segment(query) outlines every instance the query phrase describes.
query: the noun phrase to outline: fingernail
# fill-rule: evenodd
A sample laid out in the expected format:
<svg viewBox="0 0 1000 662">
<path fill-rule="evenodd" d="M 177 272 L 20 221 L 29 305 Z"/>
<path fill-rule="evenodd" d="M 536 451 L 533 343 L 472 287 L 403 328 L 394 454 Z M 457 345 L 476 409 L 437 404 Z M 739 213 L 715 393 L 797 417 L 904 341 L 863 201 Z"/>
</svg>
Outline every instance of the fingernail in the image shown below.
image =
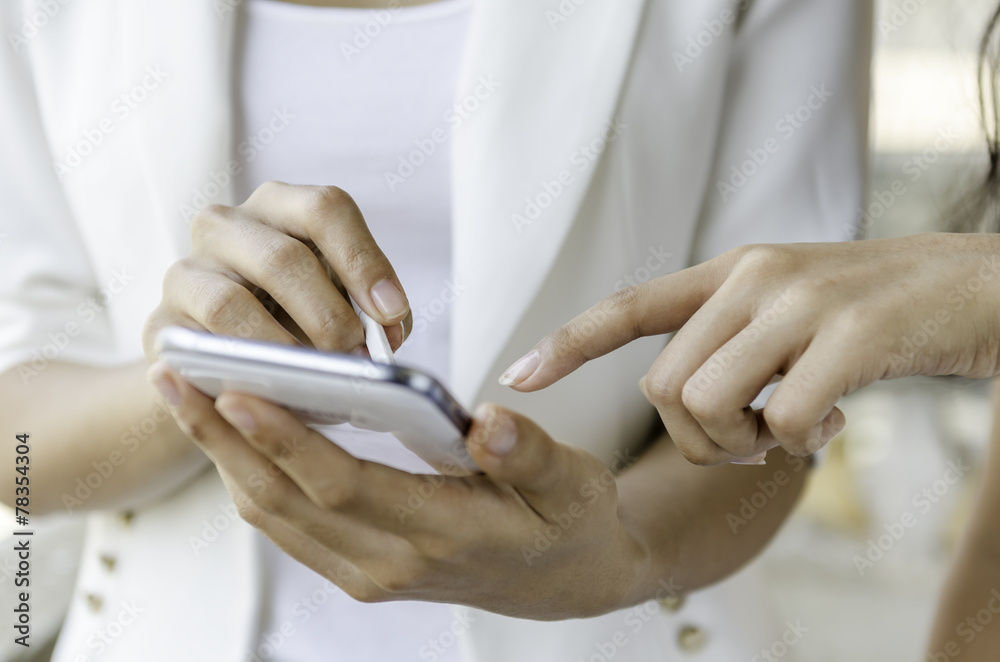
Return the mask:
<svg viewBox="0 0 1000 662">
<path fill-rule="evenodd" d="M 766 465 L 766 452 L 759 455 L 746 458 L 742 458 L 731 460 L 729 464 L 745 466 L 761 466 Z"/>
<path fill-rule="evenodd" d="M 149 381 L 160 394 L 171 409 L 179 406 L 182 398 L 177 387 L 166 373 L 156 369 L 149 376 Z"/>
<path fill-rule="evenodd" d="M 516 424 L 510 416 L 506 416 L 506 418 L 501 425 L 488 439 L 486 443 L 486 450 L 494 456 L 503 457 L 510 453 L 517 441 L 517 428 Z"/>
<path fill-rule="evenodd" d="M 537 351 L 532 351 L 509 367 L 501 376 L 499 380 L 500 385 L 505 386 L 515 386 L 521 384 L 530 377 L 538 368 L 541 360 L 540 355 Z"/>
<path fill-rule="evenodd" d="M 390 319 L 398 317 L 406 312 L 408 305 L 406 299 L 393 282 L 388 279 L 384 279 L 371 288 L 370 294 L 375 305 L 386 319 Z"/>
<path fill-rule="evenodd" d="M 648 397 L 648 395 L 646 389 L 646 380 L 647 379 L 645 376 L 639 380 L 639 388 L 642 393 Z"/>
<path fill-rule="evenodd" d="M 230 404 L 224 400 L 221 404 L 217 401 L 216 408 L 229 423 L 242 433 L 247 434 L 254 432 L 257 427 L 256 421 L 252 414 L 246 409 L 242 407 Z"/>
</svg>

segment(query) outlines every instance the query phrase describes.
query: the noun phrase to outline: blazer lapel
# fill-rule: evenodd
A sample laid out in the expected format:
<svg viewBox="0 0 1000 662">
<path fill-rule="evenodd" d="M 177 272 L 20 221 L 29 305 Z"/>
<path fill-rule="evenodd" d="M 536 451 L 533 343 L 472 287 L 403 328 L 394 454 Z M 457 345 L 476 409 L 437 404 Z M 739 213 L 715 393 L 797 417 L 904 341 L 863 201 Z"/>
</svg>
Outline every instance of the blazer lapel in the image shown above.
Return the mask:
<svg viewBox="0 0 1000 662">
<path fill-rule="evenodd" d="M 464 289 L 453 308 L 452 361 L 456 395 L 468 402 L 473 401 L 490 368 L 544 280 L 574 220 L 593 173 L 602 140 L 615 134 L 614 116 L 646 0 L 593 0 L 580 6 L 566 1 L 546 11 L 534 0 L 477 0 L 456 96 L 457 112 L 453 143 L 453 266 L 456 283 Z M 149 26 L 124 35 L 127 57 L 133 62 L 169 63 L 169 74 L 187 89 L 177 96 L 187 105 L 161 104 L 138 113 L 142 177 L 156 217 L 181 254 L 186 253 L 188 211 L 206 203 L 234 204 L 230 187 L 216 183 L 231 158 L 233 41 L 239 13 L 235 2 L 118 3 L 124 26 Z M 187 34 L 183 50 L 157 39 L 155 35 Z M 188 27 L 180 31 L 161 28 L 177 22 Z M 205 171 L 191 169 L 190 163 L 205 164 Z"/>
<path fill-rule="evenodd" d="M 126 60 L 160 66 L 167 77 L 162 86 L 164 104 L 149 104 L 135 119 L 140 171 L 137 177 L 145 191 L 137 199 L 144 199 L 161 232 L 161 239 L 173 245 L 162 246 L 136 237 L 133 244 L 170 255 L 169 262 L 188 253 L 190 212 L 211 203 L 233 204 L 232 180 L 222 177 L 232 159 L 233 63 L 233 39 L 239 15 L 237 0 L 136 2 L 128 0 L 118 3 L 124 25 L 130 27 L 123 36 Z M 253 529 L 238 525 L 232 529 L 229 543 L 233 552 L 230 565 L 216 574 L 220 586 L 229 583 L 239 586 L 238 592 L 203 590 L 199 600 L 218 603 L 202 607 L 203 612 L 215 611 L 228 614 L 224 656 L 216 659 L 229 660 L 245 659 L 245 651 L 255 648 L 259 613 L 259 561 L 254 550 Z M 202 630 L 196 634 L 213 641 L 212 624 L 198 623 Z M 178 35 L 186 35 L 182 45 L 170 41 Z M 191 571 L 203 572 L 204 566 Z"/>
<path fill-rule="evenodd" d="M 616 109 L 646 0 L 593 0 L 582 5 L 567 1 L 547 11 L 535 0 L 479 0 L 475 11 L 456 99 L 460 112 L 453 133 L 453 267 L 455 280 L 464 290 L 454 305 L 452 328 L 452 385 L 458 397 L 468 403 L 474 400 L 490 369 L 543 282 L 575 218 L 595 168 L 602 140 L 614 138 Z"/>
<path fill-rule="evenodd" d="M 119 11 L 124 15 L 123 24 L 137 29 L 124 34 L 127 61 L 161 64 L 167 78 L 163 87 L 170 102 L 151 105 L 137 116 L 140 160 L 148 196 L 153 202 L 153 213 L 173 237 L 181 254 L 186 254 L 189 248 L 187 227 L 194 212 L 210 203 L 233 204 L 232 179 L 226 169 L 232 157 L 233 131 L 233 40 L 239 13 L 237 1 L 182 0 L 155 2 L 120 2 Z M 171 42 L 180 34 L 185 35 L 183 45 Z M 177 94 L 170 90 L 172 78 Z"/>
</svg>

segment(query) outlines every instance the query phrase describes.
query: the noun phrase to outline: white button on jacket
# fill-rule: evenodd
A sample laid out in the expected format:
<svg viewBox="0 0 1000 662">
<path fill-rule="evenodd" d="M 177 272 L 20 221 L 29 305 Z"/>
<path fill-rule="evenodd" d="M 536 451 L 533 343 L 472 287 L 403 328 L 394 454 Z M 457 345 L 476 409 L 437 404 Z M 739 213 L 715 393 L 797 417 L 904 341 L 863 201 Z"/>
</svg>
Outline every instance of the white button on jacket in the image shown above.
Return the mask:
<svg viewBox="0 0 1000 662">
<path fill-rule="evenodd" d="M 578 444 L 606 460 L 640 440 L 652 413 L 636 386 L 665 340 L 649 338 L 595 363 L 541 394 L 518 397 L 495 384 L 498 373 L 548 332 L 637 274 L 650 254 L 670 254 L 659 276 L 745 243 L 847 239 L 860 205 L 865 171 L 871 3 L 840 0 L 756 0 L 737 28 L 738 3 L 730 0 L 477 0 L 456 101 L 472 96 L 485 79 L 500 84 L 453 136 L 454 272 L 468 290 L 453 306 L 453 390 L 466 404 L 494 400 L 534 418 L 557 439 Z M 57 353 L 59 360 L 104 365 L 141 360 L 141 323 L 159 300 L 164 270 L 189 250 L 186 208 L 204 201 L 233 204 L 224 173 L 232 157 L 232 58 L 238 0 L 93 0 L 73 3 L 5 0 L 0 6 L 0 171 L 0 361 L 0 370 L 22 363 L 42 367 L 70 322 L 75 334 Z M 131 527 L 122 527 L 114 513 L 91 515 L 77 594 L 101 596 L 102 608 L 93 612 L 81 596 L 72 605 L 54 660 L 239 662 L 248 659 L 261 606 L 259 567 L 248 526 L 238 519 L 214 470 L 174 496 L 136 511 Z M 570 662 L 597 659 L 617 637 L 615 662 L 694 659 L 723 662 L 748 658 L 777 639 L 783 629 L 760 605 L 764 591 L 754 574 L 746 573 L 689 597 L 680 608 L 619 612 L 592 619 L 543 624 L 478 613 L 463 636 L 464 651 L 474 662 Z M 92 635 L 125 610 L 131 623 L 99 654 Z M 190 541 L 208 529 L 217 537 L 195 554 Z M 119 98 L 141 87 L 135 109 Z M 116 558 L 114 573 L 100 562 L 101 554 Z"/>
</svg>

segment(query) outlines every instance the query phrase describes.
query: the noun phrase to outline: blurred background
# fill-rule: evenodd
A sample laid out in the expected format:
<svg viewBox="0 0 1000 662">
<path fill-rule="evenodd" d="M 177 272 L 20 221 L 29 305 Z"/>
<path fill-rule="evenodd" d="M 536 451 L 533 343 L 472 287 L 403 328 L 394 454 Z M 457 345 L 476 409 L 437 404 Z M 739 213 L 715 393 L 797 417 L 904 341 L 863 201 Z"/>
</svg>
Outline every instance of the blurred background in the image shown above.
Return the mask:
<svg viewBox="0 0 1000 662">
<path fill-rule="evenodd" d="M 810 662 L 881 662 L 887 660 L 923 660 L 936 600 L 958 538 L 970 513 L 987 444 L 991 417 L 988 383 L 947 379 L 910 379 L 876 384 L 846 399 L 842 406 L 849 420 L 846 429 L 831 445 L 796 514 L 761 560 L 784 616 L 811 629 L 794 650 L 798 659 Z M 875 46 L 871 122 L 872 164 L 868 207 L 859 227 L 867 238 L 880 238 L 941 229 L 955 200 L 977 183 L 986 165 L 985 139 L 979 123 L 976 49 L 996 0 L 876 0 Z M 855 558 L 867 559 L 871 541 L 877 539 L 908 510 L 917 521 L 871 568 Z M 956 486 L 941 487 L 950 460 L 974 467 Z M 930 487 L 935 501 L 915 505 L 913 499 Z M 888 195 L 896 179 L 906 188 L 902 195 Z"/>
<path fill-rule="evenodd" d="M 943 380 L 904 380 L 875 385 L 847 399 L 842 406 L 850 423 L 830 447 L 795 515 L 761 559 L 783 616 L 810 629 L 788 657 L 810 662 L 883 662 L 887 660 L 922 660 L 935 602 L 950 558 L 970 510 L 978 480 L 977 468 L 985 452 L 991 416 L 987 383 Z M 951 203 L 973 185 L 985 164 L 985 148 L 977 114 L 976 47 L 996 0 L 877 0 L 873 73 L 871 197 L 861 226 L 867 237 L 888 237 L 941 228 Z M 32 557 L 38 585 L 34 594 L 35 637 L 40 640 L 55 633 L 72 588 L 83 523 L 56 516 L 37 533 L 36 548 L 46 555 Z M 908 510 L 917 521 L 872 567 L 859 568 L 855 558 L 866 558 L 870 545 Z M 944 476 L 951 460 L 974 468 L 922 511 L 912 500 Z M 33 657 L 20 657 L 6 636 L 0 646 L 0 660 L 48 660 L 50 648 L 32 648 Z M 12 571 L 7 550 L 0 553 L 0 580 L 6 585 Z M 886 205 L 887 194 L 897 179 L 906 190 Z M 10 595 L 0 596 L 0 608 L 7 613 Z M 947 149 L 938 139 L 947 135 Z"/>
</svg>

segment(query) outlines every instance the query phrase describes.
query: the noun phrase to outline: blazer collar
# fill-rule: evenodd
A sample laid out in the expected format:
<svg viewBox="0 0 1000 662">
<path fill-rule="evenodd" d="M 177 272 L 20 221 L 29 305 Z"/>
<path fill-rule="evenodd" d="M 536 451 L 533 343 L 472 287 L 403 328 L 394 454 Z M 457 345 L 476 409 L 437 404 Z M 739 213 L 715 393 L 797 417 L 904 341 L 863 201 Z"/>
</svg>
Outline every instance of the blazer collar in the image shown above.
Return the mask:
<svg viewBox="0 0 1000 662">
<path fill-rule="evenodd" d="M 477 2 L 455 104 L 468 110 L 453 132 L 453 269 L 455 280 L 466 288 L 453 307 L 452 386 L 461 401 L 474 402 L 497 358 L 544 281 L 579 210 L 597 163 L 582 147 L 605 136 L 614 118 L 646 0 L 595 0 L 580 2 L 540 3 L 536 0 L 481 0 Z"/>
</svg>

